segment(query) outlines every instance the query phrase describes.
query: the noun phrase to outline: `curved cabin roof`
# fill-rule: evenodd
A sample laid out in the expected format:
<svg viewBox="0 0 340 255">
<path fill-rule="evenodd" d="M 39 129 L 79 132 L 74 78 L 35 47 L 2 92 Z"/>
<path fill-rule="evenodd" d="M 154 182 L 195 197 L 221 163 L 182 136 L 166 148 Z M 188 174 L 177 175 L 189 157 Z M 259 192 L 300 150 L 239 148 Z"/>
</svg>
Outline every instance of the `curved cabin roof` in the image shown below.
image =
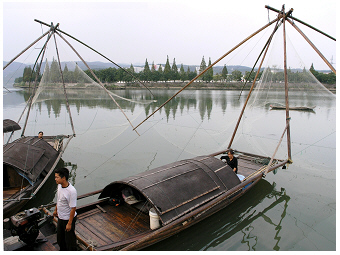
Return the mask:
<svg viewBox="0 0 340 255">
<path fill-rule="evenodd" d="M 218 196 L 224 192 L 241 183 L 237 176 L 227 164 L 217 158 L 209 156 L 201 156 L 195 158 L 180 161 L 165 165 L 112 183 L 106 186 L 99 197 L 100 198 L 116 195 L 127 185 L 139 191 L 155 208 L 163 224 L 167 224 L 194 209 Z"/>
<path fill-rule="evenodd" d="M 40 174 L 44 169 L 49 170 L 51 168 L 58 156 L 58 152 L 47 142 L 43 139 L 39 139 L 38 137 L 23 137 L 18 139 L 11 143 L 7 144 L 3 147 L 3 164 L 6 165 L 12 166 L 19 174 L 23 176 L 31 183 L 36 181 Z"/>
<path fill-rule="evenodd" d="M 12 132 L 18 130 L 22 129 L 21 128 L 19 124 L 14 121 L 9 119 L 5 119 L 4 121 L 3 119 L 3 133 Z"/>
</svg>

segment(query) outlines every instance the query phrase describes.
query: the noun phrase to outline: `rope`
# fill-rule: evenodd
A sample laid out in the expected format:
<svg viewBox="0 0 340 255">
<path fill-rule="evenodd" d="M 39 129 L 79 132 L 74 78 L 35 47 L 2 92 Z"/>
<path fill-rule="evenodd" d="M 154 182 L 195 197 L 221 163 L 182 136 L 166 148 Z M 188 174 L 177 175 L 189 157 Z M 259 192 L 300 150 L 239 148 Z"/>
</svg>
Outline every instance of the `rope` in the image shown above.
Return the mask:
<svg viewBox="0 0 340 255">
<path fill-rule="evenodd" d="M 319 140 L 312 144 L 311 144 L 305 148 L 301 150 L 294 154 L 295 155 L 299 154 L 300 153 L 308 148 L 312 146 L 315 146 L 315 144 L 323 140 L 329 136 L 337 132 L 335 131 L 333 131 L 333 132 L 327 135 Z M 336 149 L 334 148 L 322 146 L 316 146 L 319 147 L 323 148 Z"/>
<path fill-rule="evenodd" d="M 93 173 L 106 163 L 113 158 L 119 153 L 122 151 L 138 139 L 141 137 L 139 136 L 138 136 L 129 143 L 121 149 L 116 153 L 111 156 L 111 157 L 106 160 L 100 165 L 92 171 L 89 174 L 84 176 L 84 178 L 86 178 L 91 174 Z M 143 134 L 147 132 L 151 129 L 158 123 L 162 120 L 164 119 L 162 118 L 147 130 L 146 130 Z"/>
<path fill-rule="evenodd" d="M 184 147 L 182 151 L 178 156 L 176 160 L 177 162 L 180 156 L 181 156 L 183 152 L 186 148 L 192 139 L 195 135 L 199 129 L 203 122 L 202 120 L 200 124 L 198 127 L 197 127 L 195 131 L 192 135 L 190 139 L 189 139 L 187 143 Z"/>
<path fill-rule="evenodd" d="M 123 238 L 129 228 L 134 225 L 137 221 L 137 220 L 139 217 L 142 211 L 142 210 L 148 202 L 147 200 L 146 200 L 142 207 L 138 212 L 134 218 L 127 227 L 122 235 L 120 241 Z"/>
</svg>

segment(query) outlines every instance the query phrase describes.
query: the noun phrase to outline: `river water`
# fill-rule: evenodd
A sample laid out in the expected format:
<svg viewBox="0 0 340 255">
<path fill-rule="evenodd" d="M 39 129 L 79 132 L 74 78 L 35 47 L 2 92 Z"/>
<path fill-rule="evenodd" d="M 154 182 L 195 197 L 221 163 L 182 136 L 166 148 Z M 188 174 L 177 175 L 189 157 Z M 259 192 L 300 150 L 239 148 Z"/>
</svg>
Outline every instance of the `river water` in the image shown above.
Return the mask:
<svg viewBox="0 0 340 255">
<path fill-rule="evenodd" d="M 335 99 L 316 100 L 316 107 L 313 112 L 305 112 L 291 111 L 292 164 L 286 169 L 281 169 L 275 174 L 271 173 L 249 192 L 231 205 L 211 217 L 172 237 L 146 249 L 148 250 L 161 250 L 254 251 L 334 251 L 336 247 L 336 109 Z M 198 90 L 187 90 L 137 129 L 140 136 L 134 132 L 120 111 L 105 100 L 87 100 L 71 97 L 70 104 L 76 135 L 71 141 L 62 158 L 64 163 L 71 171 L 70 180 L 77 190 L 79 195 L 101 189 L 111 182 L 173 161 L 219 151 L 227 147 L 237 119 L 246 97 L 246 92 L 239 98 L 240 91 Z M 284 111 L 271 112 L 268 106 L 246 115 L 240 126 L 232 148 L 271 156 L 282 133 L 285 122 Z M 46 134 L 71 132 L 69 126 L 69 119 L 60 106 L 60 102 L 53 99 L 40 105 L 39 110 L 31 113 L 33 119 L 29 123 L 34 128 L 26 129 L 36 135 L 41 129 Z M 153 90 L 156 101 L 148 104 L 122 103 L 123 110 L 135 126 L 175 92 L 174 90 Z M 3 118 L 18 120 L 28 98 L 27 92 L 20 90 L 3 95 Z M 36 197 L 28 204 L 27 208 L 49 203 L 56 200 L 54 177 L 51 177 Z M 146 100 L 152 98 L 143 90 L 122 90 L 114 92 L 130 99 Z M 294 91 L 291 100 L 304 101 L 306 97 Z M 277 156 L 286 157 L 284 140 Z M 80 205 L 96 200 L 97 196 L 79 201 Z"/>
</svg>

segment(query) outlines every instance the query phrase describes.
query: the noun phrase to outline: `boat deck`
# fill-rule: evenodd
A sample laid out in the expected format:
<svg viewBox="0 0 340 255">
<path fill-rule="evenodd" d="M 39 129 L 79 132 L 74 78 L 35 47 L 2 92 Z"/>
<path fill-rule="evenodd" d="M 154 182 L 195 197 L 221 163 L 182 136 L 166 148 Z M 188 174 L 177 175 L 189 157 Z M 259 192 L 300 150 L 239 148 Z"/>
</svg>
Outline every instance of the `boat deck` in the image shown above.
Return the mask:
<svg viewBox="0 0 340 255">
<path fill-rule="evenodd" d="M 148 215 L 139 211 L 135 208 L 127 205 L 114 206 L 109 204 L 105 204 L 79 215 L 76 225 L 76 233 L 87 243 L 94 246 L 95 250 L 101 250 L 120 242 L 121 240 L 125 240 L 130 237 L 137 240 L 141 235 L 151 231 L 149 217 Z"/>
<path fill-rule="evenodd" d="M 11 188 L 4 188 L 3 191 L 3 200 L 9 199 L 12 196 L 21 190 L 21 187 L 15 187 Z"/>
<path fill-rule="evenodd" d="M 267 158 L 248 155 L 240 154 L 241 155 L 237 155 L 238 167 L 237 173 L 243 175 L 246 179 L 248 178 L 260 170 L 263 170 L 266 166 L 263 162 L 269 163 L 269 159 Z M 273 164 L 277 163 L 273 160 Z"/>
</svg>

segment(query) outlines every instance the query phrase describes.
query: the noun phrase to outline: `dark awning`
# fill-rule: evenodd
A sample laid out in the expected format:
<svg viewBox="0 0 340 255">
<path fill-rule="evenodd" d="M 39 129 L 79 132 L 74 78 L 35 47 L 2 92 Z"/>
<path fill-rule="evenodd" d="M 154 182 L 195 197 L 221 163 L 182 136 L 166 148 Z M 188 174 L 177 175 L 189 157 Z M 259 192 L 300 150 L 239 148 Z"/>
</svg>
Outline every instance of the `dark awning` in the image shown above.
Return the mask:
<svg viewBox="0 0 340 255">
<path fill-rule="evenodd" d="M 11 166 L 17 170 L 20 174 L 25 176 L 30 182 L 35 182 L 36 180 L 44 169 L 48 169 L 51 167 L 58 156 L 58 152 L 48 143 L 44 140 L 36 137 L 23 137 L 18 139 L 11 143 L 7 144 L 3 147 L 3 164 Z"/>
<path fill-rule="evenodd" d="M 5 119 L 4 121 L 3 119 L 3 133 L 12 132 L 18 130 L 22 129 L 21 128 L 19 124 L 14 121 L 9 119 Z"/>
<path fill-rule="evenodd" d="M 176 162 L 120 180 L 112 183 L 105 187 L 99 198 L 110 196 L 122 188 L 122 184 L 127 185 L 137 190 L 148 199 L 149 202 L 152 203 L 160 217 L 163 224 L 167 224 L 188 212 L 194 209 L 218 196 L 227 190 L 239 184 L 240 182 L 237 176 L 228 165 L 216 158 L 208 156 L 202 156 L 195 158 Z"/>
</svg>

